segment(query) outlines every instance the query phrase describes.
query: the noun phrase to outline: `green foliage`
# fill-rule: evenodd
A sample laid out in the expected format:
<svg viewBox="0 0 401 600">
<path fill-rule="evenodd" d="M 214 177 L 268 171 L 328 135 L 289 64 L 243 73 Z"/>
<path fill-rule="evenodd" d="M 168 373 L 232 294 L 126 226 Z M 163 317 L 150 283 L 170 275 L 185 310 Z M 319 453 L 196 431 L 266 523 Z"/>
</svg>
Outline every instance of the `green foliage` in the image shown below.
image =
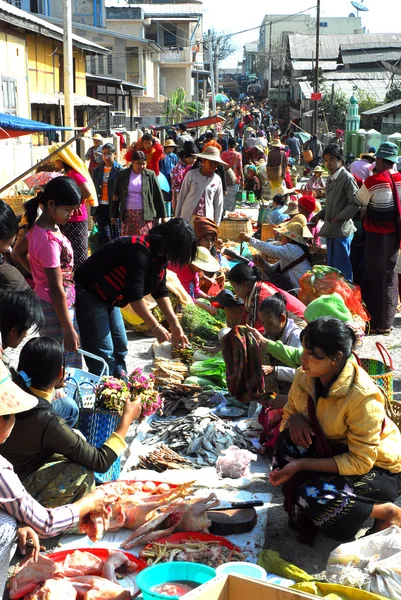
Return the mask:
<svg viewBox="0 0 401 600">
<path fill-rule="evenodd" d="M 183 120 L 184 117 L 193 117 L 197 114 L 202 115 L 203 109 L 202 103 L 193 101 L 187 102 L 185 90 L 181 87 L 178 87 L 164 103 L 164 115 L 169 123 L 177 123 Z"/>
<path fill-rule="evenodd" d="M 330 123 L 332 129 L 345 129 L 346 117 L 348 112 L 349 98 L 345 93 L 340 90 L 335 90 L 334 95 L 334 100 L 332 103 L 332 95 L 331 90 L 324 86 L 322 90 L 322 100 L 320 105 L 326 116 L 327 121 Z"/>
<path fill-rule="evenodd" d="M 370 116 L 364 116 L 362 113 L 369 110 L 374 108 L 380 104 L 375 97 L 370 94 L 364 90 L 356 90 L 356 96 L 358 100 L 359 106 L 359 112 L 361 116 L 361 128 L 365 128 L 369 126 L 370 122 Z"/>
<path fill-rule="evenodd" d="M 399 80 L 395 81 L 393 80 L 390 86 L 387 91 L 384 103 L 388 103 L 401 99 L 401 83 Z"/>
</svg>

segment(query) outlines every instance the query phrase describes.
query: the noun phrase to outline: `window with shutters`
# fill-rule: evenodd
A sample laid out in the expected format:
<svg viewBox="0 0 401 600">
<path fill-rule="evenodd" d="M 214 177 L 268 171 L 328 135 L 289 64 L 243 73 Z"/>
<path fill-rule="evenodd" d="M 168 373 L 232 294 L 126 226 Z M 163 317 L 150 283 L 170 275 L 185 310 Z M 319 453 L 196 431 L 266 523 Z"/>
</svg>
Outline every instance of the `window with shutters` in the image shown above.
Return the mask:
<svg viewBox="0 0 401 600">
<path fill-rule="evenodd" d="M 17 114 L 17 83 L 15 78 L 8 77 L 3 75 L 1 79 L 2 83 L 3 109 L 4 113 L 15 115 Z"/>
</svg>

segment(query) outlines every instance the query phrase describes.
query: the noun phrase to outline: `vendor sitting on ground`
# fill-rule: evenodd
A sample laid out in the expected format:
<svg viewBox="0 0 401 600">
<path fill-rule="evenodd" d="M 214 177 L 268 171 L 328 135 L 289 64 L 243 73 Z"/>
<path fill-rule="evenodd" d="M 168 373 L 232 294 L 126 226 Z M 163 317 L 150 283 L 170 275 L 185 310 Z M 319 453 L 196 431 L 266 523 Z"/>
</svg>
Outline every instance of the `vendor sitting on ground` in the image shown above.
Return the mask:
<svg viewBox="0 0 401 600">
<path fill-rule="evenodd" d="M 238 264 L 229 271 L 228 278 L 235 294 L 244 302 L 244 311 L 241 319 L 238 325 L 248 325 L 255 328 L 263 334 L 264 328 L 259 316 L 260 306 L 263 301 L 278 292 L 282 293 L 285 298 L 288 311 L 299 317 L 303 318 L 306 306 L 296 298 L 287 292 L 280 289 L 269 282 L 261 281 L 261 272 L 254 266 L 252 267 L 245 264 Z"/>
<path fill-rule="evenodd" d="M 277 225 L 283 223 L 288 217 L 286 213 L 288 197 L 288 193 L 281 194 L 277 194 L 273 197 L 272 204 L 272 209 L 268 216 L 269 222 L 272 224 Z M 279 188 L 283 190 L 284 192 L 284 188 Z"/>
<path fill-rule="evenodd" d="M 401 488 L 401 465 L 399 457 L 401 438 L 400 430 L 386 415 L 384 395 L 352 355 L 356 340 L 354 332 L 347 324 L 330 317 L 324 317 L 310 323 L 301 334 L 302 347 L 302 367 L 297 372 L 284 411 L 280 434 L 273 459 L 270 481 L 274 486 L 283 485 L 286 509 L 293 521 L 296 514 L 300 517 L 296 522 L 309 537 L 318 531 L 336 540 L 344 541 L 353 539 L 368 517 L 376 520 L 371 533 L 383 530 L 393 525 L 401 526 L 401 508 L 392 503 L 399 497 Z"/>
<path fill-rule="evenodd" d="M 275 230 L 279 235 L 279 243 L 264 242 L 252 237 L 245 233 L 239 233 L 240 241 L 246 241 L 252 247 L 258 250 L 263 254 L 274 259 L 278 259 L 278 263 L 270 264 L 263 259 L 259 260 L 254 257 L 254 261 L 262 271 L 265 280 L 270 281 L 279 287 L 287 291 L 291 290 L 295 290 L 299 288 L 299 280 L 311 267 L 309 260 L 308 247 L 307 239 L 311 239 L 312 235 L 307 226 L 305 217 L 303 217 L 303 223 L 299 222 L 293 223 L 285 223 L 281 226 L 276 227 Z"/>
<path fill-rule="evenodd" d="M 321 317 L 333 317 L 351 326 L 359 339 L 363 337 L 363 332 L 357 323 L 354 322 L 353 316 L 347 307 L 342 297 L 337 293 L 327 295 L 323 295 L 312 301 L 306 308 L 304 314 L 304 319 L 308 324 Z M 265 338 L 262 341 L 259 337 L 259 343 L 262 350 L 284 364 L 295 369 L 301 366 L 302 347 L 296 347 L 289 345 L 285 345 L 281 339 L 273 340 Z"/>
<path fill-rule="evenodd" d="M 21 350 L 18 372 L 14 374 L 15 381 L 32 399 L 32 407 L 17 416 L 14 428 L 2 447 L 2 456 L 12 464 L 16 473 L 21 479 L 25 487 L 34 498 L 45 506 L 53 507 L 77 500 L 94 487 L 94 471 L 102 473 L 106 472 L 127 447 L 124 440 L 131 423 L 139 418 L 141 410 L 140 401 L 132 402 L 127 399 L 121 420 L 115 432 L 99 447 L 94 447 L 67 425 L 64 419 L 60 418 L 53 409 L 52 405 L 55 389 L 65 376 L 63 350 L 55 339 L 44 336 L 30 339 Z"/>
<path fill-rule="evenodd" d="M 215 222 L 205 217 L 196 217 L 193 224 L 194 231 L 198 246 L 206 248 L 211 254 L 215 258 L 220 262 L 221 260 L 221 252 L 222 240 L 218 240 L 218 232 L 219 228 Z M 200 289 L 210 296 L 217 295 L 224 285 L 225 277 L 223 273 L 220 273 L 220 268 L 218 272 L 207 272 L 203 271 L 203 275 L 200 276 Z"/>
<path fill-rule="evenodd" d="M 2 598 L 7 578 L 9 562 L 15 551 L 15 539 L 17 533 L 20 549 L 26 555 L 28 541 L 33 542 L 34 552 L 33 556 L 37 560 L 40 549 L 38 534 L 42 537 L 52 537 L 64 532 L 77 524 L 86 515 L 90 512 L 96 512 L 104 519 L 108 517 L 104 495 L 100 489 L 70 504 L 51 509 L 45 508 L 34 499 L 27 491 L 14 471 L 12 466 L 1 454 L 0 459 L 0 594 Z M 0 360 L 0 445 L 5 442 L 12 432 L 16 419 L 16 415 L 20 416 L 36 407 L 38 400 L 32 395 L 28 394 L 14 384 L 4 364 Z M 30 437 L 31 433 L 23 439 L 19 438 L 19 442 Z"/>
<path fill-rule="evenodd" d="M 207 300 L 209 295 L 201 290 L 200 285 L 200 279 L 204 272 L 211 274 L 215 273 L 220 270 L 220 262 L 212 256 L 208 249 L 200 246 L 197 250 L 195 259 L 190 264 L 182 266 L 170 263 L 168 267 L 171 271 L 175 272 L 185 290 L 191 297 L 195 304 L 206 310 L 212 314 L 216 314 L 217 310 L 210 305 L 198 300 L 202 299 Z"/>
<path fill-rule="evenodd" d="M 324 197 L 325 189 L 325 181 L 322 176 L 324 169 L 320 166 L 316 166 L 313 171 L 312 176 L 308 180 L 305 187 L 308 192 L 312 192 L 316 194 L 318 198 Z"/>
</svg>

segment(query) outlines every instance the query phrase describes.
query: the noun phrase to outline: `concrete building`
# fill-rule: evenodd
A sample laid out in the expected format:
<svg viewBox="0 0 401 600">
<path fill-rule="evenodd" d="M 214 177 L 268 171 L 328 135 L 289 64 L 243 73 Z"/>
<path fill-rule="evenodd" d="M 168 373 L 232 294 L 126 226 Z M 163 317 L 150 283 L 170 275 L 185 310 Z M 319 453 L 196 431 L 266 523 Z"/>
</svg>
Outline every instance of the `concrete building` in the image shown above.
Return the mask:
<svg viewBox="0 0 401 600">
<path fill-rule="evenodd" d="M 293 16 L 282 14 L 270 14 L 264 16 L 260 32 L 259 47 L 259 51 L 264 52 L 269 52 L 270 36 L 270 30 L 272 43 L 281 42 L 282 34 L 302 34 L 315 35 L 316 27 L 316 19 L 313 15 L 305 14 Z M 366 32 L 362 26 L 362 22 L 361 18 L 351 14 L 347 17 L 321 17 L 320 22 L 320 35 L 333 35 L 344 34 L 351 35 Z"/>
<path fill-rule="evenodd" d="M 252 75 L 256 75 L 257 73 L 258 42 L 256 41 L 254 42 L 245 44 L 243 47 L 243 55 L 242 70 L 242 74 L 248 77 Z"/>
<path fill-rule="evenodd" d="M 202 3 L 159 2 L 145 3 L 137 3 L 133 6 L 128 4 L 127 0 L 106 0 L 106 12 L 107 26 L 116 31 L 124 30 L 128 34 L 137 35 L 139 27 L 147 40 L 152 41 L 161 47 L 159 62 L 160 77 L 159 94 L 168 97 L 177 87 L 181 87 L 185 90 L 187 99 L 191 100 L 195 93 L 195 79 L 197 69 L 203 70 L 203 55 L 201 42 L 203 37 L 203 20 Z"/>
<path fill-rule="evenodd" d="M 0 69 L 2 92 L 0 96 L 0 112 L 32 119 L 59 126 L 63 126 L 63 108 L 64 104 L 63 83 L 64 68 L 63 63 L 63 30 L 44 20 L 20 10 L 9 3 L 0 0 L 0 50 L 2 58 Z M 75 125 L 78 129 L 86 125 L 92 113 L 101 109 L 106 113 L 109 108 L 108 104 L 86 96 L 86 87 L 85 62 L 87 53 L 95 55 L 108 53 L 106 49 L 81 37 L 73 35 L 74 92 L 73 96 Z M 53 140 L 40 134 L 13 138 L 0 141 L 2 155 L 7 158 L 0 167 L 0 185 L 5 183 L 32 164 L 48 150 L 42 146 Z"/>
</svg>

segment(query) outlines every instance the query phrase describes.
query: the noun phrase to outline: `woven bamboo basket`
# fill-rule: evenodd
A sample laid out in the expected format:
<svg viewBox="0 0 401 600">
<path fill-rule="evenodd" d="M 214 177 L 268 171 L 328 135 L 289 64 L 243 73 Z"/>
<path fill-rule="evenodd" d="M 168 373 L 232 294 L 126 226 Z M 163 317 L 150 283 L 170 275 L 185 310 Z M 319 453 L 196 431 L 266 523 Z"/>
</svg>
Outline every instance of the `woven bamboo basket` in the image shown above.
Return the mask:
<svg viewBox="0 0 401 600">
<path fill-rule="evenodd" d="M 237 307 L 227 307 L 226 306 L 225 311 L 227 326 L 232 328 L 239 324 L 243 313 L 244 309 L 241 305 Z"/>
<path fill-rule="evenodd" d="M 220 223 L 219 232 L 219 238 L 223 239 L 224 242 L 230 240 L 236 242 L 240 242 L 239 235 L 241 233 L 245 233 L 249 235 L 253 235 L 253 228 L 250 219 L 225 219 Z"/>
<path fill-rule="evenodd" d="M 261 241 L 266 241 L 270 239 L 274 239 L 275 237 L 275 233 L 274 229 L 275 225 L 268 223 L 263 223 L 261 229 Z"/>
<path fill-rule="evenodd" d="M 34 196 L 20 193 L 15 190 L 10 190 L 10 192 L 0 198 L 3 200 L 11 207 L 14 213 L 18 216 L 23 214 L 24 210 L 23 206 L 25 202 L 26 202 Z"/>
</svg>

